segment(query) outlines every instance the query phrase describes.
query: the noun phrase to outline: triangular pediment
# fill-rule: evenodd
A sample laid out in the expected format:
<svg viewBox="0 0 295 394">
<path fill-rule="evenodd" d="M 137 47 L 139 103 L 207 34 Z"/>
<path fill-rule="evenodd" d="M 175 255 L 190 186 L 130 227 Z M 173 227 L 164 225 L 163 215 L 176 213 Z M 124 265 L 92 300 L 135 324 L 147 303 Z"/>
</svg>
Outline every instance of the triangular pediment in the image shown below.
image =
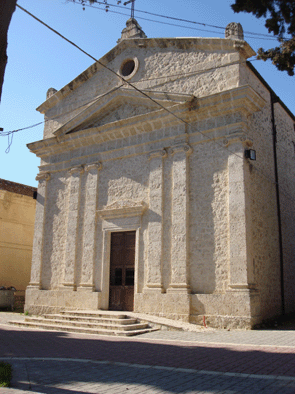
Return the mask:
<svg viewBox="0 0 295 394">
<path fill-rule="evenodd" d="M 137 116 L 146 114 L 163 109 L 163 107 L 168 108 L 173 105 L 183 103 L 188 99 L 187 95 L 178 95 L 155 92 L 145 92 L 146 96 L 133 89 L 127 88 L 119 88 L 112 92 L 103 96 L 99 97 L 90 105 L 85 110 L 85 108 L 77 115 L 54 132 L 55 135 L 58 136 L 79 131 L 102 126 L 106 124 L 124 120 L 133 119 Z"/>
</svg>

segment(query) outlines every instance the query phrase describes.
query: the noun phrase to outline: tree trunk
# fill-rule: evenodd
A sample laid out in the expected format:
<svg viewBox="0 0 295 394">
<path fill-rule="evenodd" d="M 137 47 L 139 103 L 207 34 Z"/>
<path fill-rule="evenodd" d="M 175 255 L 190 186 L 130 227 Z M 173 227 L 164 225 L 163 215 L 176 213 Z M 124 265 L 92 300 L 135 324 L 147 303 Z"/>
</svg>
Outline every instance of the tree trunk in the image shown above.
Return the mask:
<svg viewBox="0 0 295 394">
<path fill-rule="evenodd" d="M 15 11 L 17 0 L 0 0 L 0 101 L 1 103 L 2 87 L 4 80 L 4 75 L 8 57 L 7 56 L 7 38 L 9 25 L 12 17 L 13 12 Z"/>
</svg>

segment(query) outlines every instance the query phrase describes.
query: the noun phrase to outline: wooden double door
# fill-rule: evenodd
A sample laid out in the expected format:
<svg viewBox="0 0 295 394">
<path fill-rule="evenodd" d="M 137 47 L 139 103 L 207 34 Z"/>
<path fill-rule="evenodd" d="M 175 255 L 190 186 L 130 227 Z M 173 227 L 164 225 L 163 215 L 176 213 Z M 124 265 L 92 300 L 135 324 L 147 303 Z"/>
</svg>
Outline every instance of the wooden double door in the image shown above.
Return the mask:
<svg viewBox="0 0 295 394">
<path fill-rule="evenodd" d="M 135 253 L 135 239 L 136 235 L 135 231 L 130 231 L 126 232 L 116 232 L 111 234 L 111 244 L 110 267 L 110 281 L 109 304 L 109 309 L 112 310 L 133 311 L 134 295 L 134 275 Z"/>
</svg>

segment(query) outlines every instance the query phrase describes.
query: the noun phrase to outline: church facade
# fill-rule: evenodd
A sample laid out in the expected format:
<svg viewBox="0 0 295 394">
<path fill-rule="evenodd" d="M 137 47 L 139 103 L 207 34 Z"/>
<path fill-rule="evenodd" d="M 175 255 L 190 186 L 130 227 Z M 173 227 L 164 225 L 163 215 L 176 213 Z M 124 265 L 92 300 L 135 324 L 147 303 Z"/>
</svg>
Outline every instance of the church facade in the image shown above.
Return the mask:
<svg viewBox="0 0 295 394">
<path fill-rule="evenodd" d="M 29 149 L 41 159 L 36 214 L 31 280 L 26 292 L 26 311 L 38 314 L 72 309 L 89 310 L 108 309 L 140 312 L 195 323 L 205 322 L 210 326 L 249 328 L 267 318 L 295 309 L 294 289 L 294 202 L 295 198 L 294 117 L 246 59 L 256 54 L 244 40 L 241 25 L 229 24 L 224 38 L 147 38 L 135 20 L 130 18 L 117 45 L 106 55 L 59 91 L 49 89 L 46 101 L 38 108 L 46 120 L 43 140 L 28 144 Z M 277 194 L 276 172 L 281 186 Z M 250 159 L 256 151 L 256 162 Z"/>
</svg>

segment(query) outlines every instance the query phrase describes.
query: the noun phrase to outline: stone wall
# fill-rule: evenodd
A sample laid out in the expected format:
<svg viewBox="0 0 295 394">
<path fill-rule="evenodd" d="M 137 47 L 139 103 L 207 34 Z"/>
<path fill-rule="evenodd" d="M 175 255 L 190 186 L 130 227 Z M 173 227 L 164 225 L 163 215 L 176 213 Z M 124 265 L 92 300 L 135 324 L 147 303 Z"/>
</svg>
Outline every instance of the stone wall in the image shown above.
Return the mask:
<svg viewBox="0 0 295 394">
<path fill-rule="evenodd" d="M 295 253 L 295 246 L 294 242 L 295 236 L 295 223 L 294 219 L 295 211 L 295 187 L 294 183 L 295 175 L 295 137 L 294 120 L 286 112 L 278 102 L 275 106 L 275 122 L 277 130 L 277 147 L 278 169 L 278 179 L 279 183 L 282 230 L 283 245 L 284 277 L 285 309 L 286 313 L 295 311 L 295 292 L 294 288 L 295 276 L 295 263 L 294 259 Z"/>
<path fill-rule="evenodd" d="M 158 39 L 124 40 L 99 61 L 118 74 L 122 63 L 126 58 L 136 58 L 139 64 L 138 71 L 130 82 L 139 89 L 151 91 L 174 93 L 202 97 L 239 86 L 239 62 L 248 56 L 254 53 L 246 43 L 247 55 L 241 55 L 231 40 L 207 39 L 195 39 Z M 122 81 L 107 69 L 96 64 L 92 66 L 50 99 L 55 106 L 49 105 L 49 100 L 37 109 L 44 111 L 46 120 L 44 132 L 44 138 L 51 138 L 55 130 L 78 114 L 108 92 L 122 86 Z"/>
<path fill-rule="evenodd" d="M 36 189 L 31 187 L 1 180 L 0 189 L 0 231 L 1 235 L 0 244 L 0 285 L 7 287 L 12 286 L 16 288 L 19 295 L 24 295 L 24 292 L 29 282 L 30 276 L 32 252 L 36 200 L 33 199 L 33 194 Z"/>
<path fill-rule="evenodd" d="M 121 83 L 100 65 L 92 66 L 63 89 L 52 96 L 39 108 L 49 119 L 62 114 L 58 124 L 54 119 L 46 124 L 43 141 L 30 144 L 30 149 L 41 157 L 35 238 L 31 280 L 28 290 L 27 308 L 32 312 L 56 311 L 67 308 L 86 309 L 108 308 L 110 245 L 112 231 L 136 231 L 135 264 L 135 291 L 134 310 L 201 324 L 204 316 L 208 326 L 250 328 L 265 318 L 279 314 L 281 305 L 279 256 L 270 99 L 269 89 L 245 64 L 225 65 L 229 62 L 241 62 L 253 52 L 245 43 L 231 40 L 177 39 L 123 41 L 102 59 L 107 65 L 117 72 L 125 58 L 137 57 L 138 69 L 131 81 L 173 111 L 176 116 L 171 115 L 138 93 L 124 88 L 109 93 Z M 294 170 L 283 171 L 288 166 L 293 168 L 294 146 L 292 140 L 292 120 L 276 103 L 276 120 L 279 133 L 278 145 L 279 168 L 282 185 L 292 196 L 294 191 L 290 185 Z M 289 256 L 285 261 L 288 308 L 291 308 L 293 274 L 290 241 L 294 233 L 292 221 L 285 219 L 294 213 L 284 198 L 282 202 L 284 253 Z M 257 151 L 257 160 L 252 162 L 244 157 L 244 151 L 250 147 Z M 85 110 L 86 103 L 105 93 L 105 97 Z"/>
<path fill-rule="evenodd" d="M 253 230 L 253 258 L 255 283 L 260 293 L 262 318 L 266 319 L 272 316 L 280 315 L 282 310 L 280 261 L 278 224 L 273 147 L 273 132 L 271 118 L 271 93 L 259 78 L 249 68 L 241 67 L 241 84 L 248 83 L 266 100 L 266 106 L 259 112 L 253 114 L 249 120 L 248 134 L 251 138 L 257 154 L 257 160 L 250 165 L 251 175 L 251 185 L 249 185 L 251 191 Z M 275 122 L 277 130 L 277 151 L 279 178 L 283 237 L 284 278 L 286 303 L 286 311 L 294 310 L 293 280 L 295 273 L 295 267 L 293 259 L 294 252 L 292 238 L 294 238 L 294 216 L 293 203 L 295 190 L 293 186 L 294 172 L 294 149 L 293 145 L 294 135 L 294 121 L 279 102 L 275 106 Z"/>
</svg>

